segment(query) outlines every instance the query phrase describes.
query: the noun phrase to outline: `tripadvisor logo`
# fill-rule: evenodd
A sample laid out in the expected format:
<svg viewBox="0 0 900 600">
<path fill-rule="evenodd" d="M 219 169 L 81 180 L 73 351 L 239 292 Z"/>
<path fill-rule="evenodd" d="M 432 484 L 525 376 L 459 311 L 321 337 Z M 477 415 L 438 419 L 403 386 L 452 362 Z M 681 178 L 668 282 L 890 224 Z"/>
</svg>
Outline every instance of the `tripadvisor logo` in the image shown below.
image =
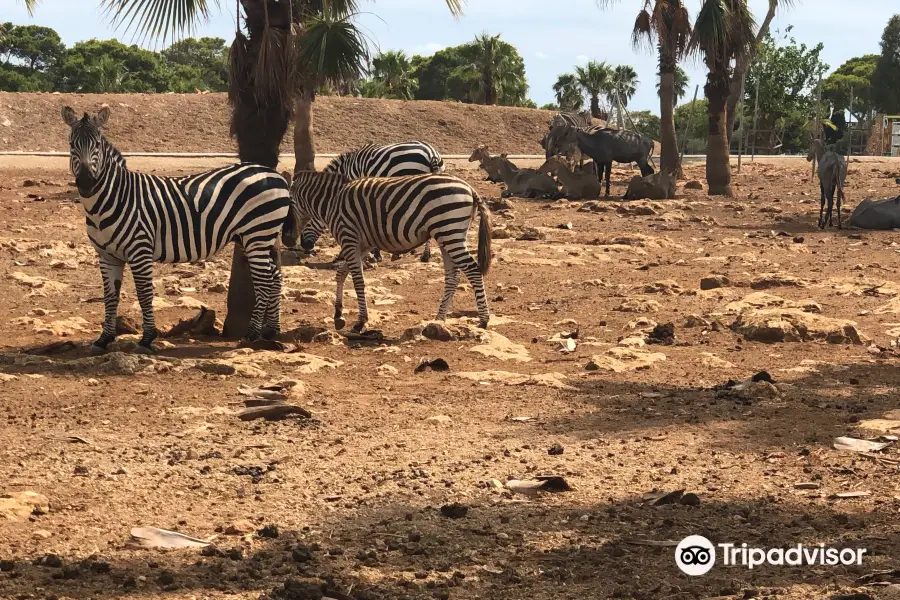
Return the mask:
<svg viewBox="0 0 900 600">
<path fill-rule="evenodd" d="M 750 569 L 763 565 L 780 566 L 838 566 L 861 565 L 863 556 L 868 550 L 860 548 L 833 548 L 820 544 L 813 546 L 799 544 L 786 548 L 763 549 L 750 547 L 746 544 L 722 543 L 715 545 L 703 536 L 691 535 L 682 540 L 675 549 L 675 561 L 680 570 L 689 576 L 700 576 L 710 571 L 715 564 L 717 552 L 722 566 L 741 566 Z"/>
</svg>

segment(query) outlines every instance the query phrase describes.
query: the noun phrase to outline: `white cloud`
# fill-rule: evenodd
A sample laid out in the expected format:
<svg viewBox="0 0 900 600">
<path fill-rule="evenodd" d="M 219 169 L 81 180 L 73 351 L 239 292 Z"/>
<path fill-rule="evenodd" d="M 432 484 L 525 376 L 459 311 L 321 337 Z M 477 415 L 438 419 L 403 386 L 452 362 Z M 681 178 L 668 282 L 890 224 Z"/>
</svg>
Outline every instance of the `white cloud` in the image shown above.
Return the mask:
<svg viewBox="0 0 900 600">
<path fill-rule="evenodd" d="M 425 56 L 429 56 L 447 47 L 445 45 L 433 42 L 429 42 L 429 43 L 417 45 L 412 53 L 419 55 Z"/>
<path fill-rule="evenodd" d="M 548 55 L 542 52 L 539 51 L 535 53 L 535 57 L 539 59 L 540 60 L 546 60 L 550 57 Z"/>
<path fill-rule="evenodd" d="M 584 55 L 578 55 L 574 58 L 578 64 L 586 63 L 590 60 L 588 56 Z"/>
</svg>

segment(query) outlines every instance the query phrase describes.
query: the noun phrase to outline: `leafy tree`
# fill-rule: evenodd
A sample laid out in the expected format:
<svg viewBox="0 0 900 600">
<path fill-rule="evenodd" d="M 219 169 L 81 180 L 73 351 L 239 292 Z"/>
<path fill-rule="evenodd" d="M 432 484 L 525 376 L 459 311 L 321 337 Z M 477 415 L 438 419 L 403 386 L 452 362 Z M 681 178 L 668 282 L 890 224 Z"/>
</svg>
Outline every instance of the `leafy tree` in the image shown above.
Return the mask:
<svg viewBox="0 0 900 600">
<path fill-rule="evenodd" d="M 575 66 L 575 73 L 579 84 L 583 91 L 590 99 L 591 115 L 596 118 L 605 118 L 609 116 L 601 112 L 599 98 L 601 94 L 606 94 L 610 88 L 610 81 L 612 77 L 612 68 L 605 62 L 599 62 L 591 59 L 585 66 Z"/>
<path fill-rule="evenodd" d="M 889 114 L 900 114 L 900 14 L 893 16 L 889 21 L 883 33 L 881 43 L 881 54 L 878 60 L 872 79 L 873 88 L 872 93 L 875 106 L 879 111 Z"/>
<path fill-rule="evenodd" d="M 652 113 L 648 110 L 631 112 L 630 116 L 637 131 L 649 137 L 654 140 L 658 140 L 660 136 L 660 118 Z"/>
<path fill-rule="evenodd" d="M 67 51 L 64 61 L 56 71 L 55 88 L 61 91 L 72 92 L 103 92 L 98 73 L 104 71 L 111 74 L 111 64 L 120 64 L 120 69 L 131 75 L 114 86 L 121 92 L 165 92 L 170 90 L 172 74 L 158 54 L 141 48 L 135 45 L 128 46 L 116 40 L 98 40 L 94 39 L 77 43 Z"/>
<path fill-rule="evenodd" d="M 373 79 L 379 82 L 383 91 L 381 97 L 393 98 L 409 100 L 414 97 L 418 83 L 411 73 L 411 66 L 410 61 L 406 53 L 400 50 L 381 52 L 372 59 L 372 70 Z"/>
<path fill-rule="evenodd" d="M 691 154 L 702 153 L 706 151 L 708 101 L 706 98 L 699 98 L 695 101 L 689 101 L 674 108 L 674 121 L 678 143 L 678 150 L 680 153 L 680 145 L 687 135 L 687 152 Z"/>
<path fill-rule="evenodd" d="M 583 107 L 584 101 L 584 97 L 577 77 L 571 73 L 565 73 L 560 75 L 552 87 L 560 110 L 569 111 L 579 111 Z"/>
<path fill-rule="evenodd" d="M 4 55 L 6 64 L 14 64 L 22 66 L 29 74 L 38 71 L 43 71 L 56 65 L 62 58 L 65 52 L 65 47 L 56 31 L 50 28 L 33 25 L 18 26 L 8 23 L 3 26 L 4 33 L 0 39 L 0 55 Z"/>
<path fill-rule="evenodd" d="M 755 40 L 754 34 L 755 22 L 745 0 L 703 0 L 694 27 L 689 46 L 691 50 L 703 58 L 708 71 L 705 95 L 709 102 L 707 110 L 708 122 L 706 173 L 709 194 L 732 196 L 729 143 L 726 106 L 732 81 L 732 61 L 747 59 Z"/>
<path fill-rule="evenodd" d="M 552 103 L 548 103 L 538 107 L 542 110 L 558 111 L 562 108 L 557 104 Z"/>
<path fill-rule="evenodd" d="M 130 76 L 123 62 L 119 61 L 107 56 L 103 56 L 97 63 L 90 66 L 88 72 L 92 90 L 102 93 L 121 93 L 127 91 Z"/>
<path fill-rule="evenodd" d="M 822 43 L 810 49 L 804 44 L 800 44 L 791 36 L 789 27 L 778 44 L 771 34 L 766 36 L 758 48 L 758 59 L 747 74 L 745 107 L 748 111 L 755 104 L 757 79 L 759 83 L 759 129 L 779 129 L 783 131 L 783 150 L 787 152 L 798 152 L 808 148 L 808 137 L 807 124 L 814 111 L 818 78 L 826 72 L 829 67 L 821 61 Z"/>
<path fill-rule="evenodd" d="M 834 109 L 838 111 L 849 110 L 852 103 L 854 117 L 856 121 L 869 117 L 874 109 L 872 94 L 872 86 L 873 76 L 879 59 L 878 55 L 871 54 L 866 56 L 852 58 L 843 64 L 823 81 L 823 99 L 830 103 Z"/>
<path fill-rule="evenodd" d="M 538 109 L 538 105 L 533 100 L 529 99 L 525 99 L 524 101 L 519 104 L 519 106 L 526 108 Z"/>
<path fill-rule="evenodd" d="M 213 91 L 226 91 L 228 87 L 228 49 L 223 38 L 204 37 L 199 39 L 189 38 L 177 41 L 161 52 L 162 57 L 174 74 L 173 80 L 182 82 L 182 90 L 171 90 L 188 92 L 194 89 Z"/>
</svg>

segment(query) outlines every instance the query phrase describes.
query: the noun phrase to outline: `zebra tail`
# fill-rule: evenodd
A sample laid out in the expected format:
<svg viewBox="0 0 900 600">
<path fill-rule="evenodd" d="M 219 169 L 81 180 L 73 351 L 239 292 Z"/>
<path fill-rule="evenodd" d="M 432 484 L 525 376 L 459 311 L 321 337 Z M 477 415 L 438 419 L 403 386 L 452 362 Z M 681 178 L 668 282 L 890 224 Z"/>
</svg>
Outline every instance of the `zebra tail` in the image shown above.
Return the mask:
<svg viewBox="0 0 900 600">
<path fill-rule="evenodd" d="M 298 200 L 291 195 L 290 206 L 289 212 L 283 224 L 282 231 L 282 243 L 289 248 L 296 248 L 304 225 L 304 220 L 300 212 Z"/>
<path fill-rule="evenodd" d="M 492 236 L 491 215 L 490 211 L 485 202 L 474 190 L 473 194 L 477 209 L 480 215 L 478 241 L 477 260 L 480 272 L 484 275 L 488 274 L 492 258 Z"/>
<path fill-rule="evenodd" d="M 444 172 L 444 161 L 442 157 L 438 156 L 432 156 L 430 160 L 431 171 L 436 174 Z"/>
</svg>

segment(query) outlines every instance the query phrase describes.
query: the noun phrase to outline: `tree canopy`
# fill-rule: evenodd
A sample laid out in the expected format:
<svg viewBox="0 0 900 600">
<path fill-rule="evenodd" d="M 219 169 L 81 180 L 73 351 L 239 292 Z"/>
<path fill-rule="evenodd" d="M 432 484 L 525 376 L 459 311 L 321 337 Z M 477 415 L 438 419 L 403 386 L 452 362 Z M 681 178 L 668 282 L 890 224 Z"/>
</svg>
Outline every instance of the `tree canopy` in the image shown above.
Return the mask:
<svg viewBox="0 0 900 600">
<path fill-rule="evenodd" d="M 854 119 L 858 120 L 870 114 L 874 108 L 872 93 L 872 79 L 879 59 L 878 55 L 871 54 L 849 59 L 823 81 L 823 99 L 829 103 L 835 111 L 849 110 L 852 103 Z"/>
<path fill-rule="evenodd" d="M 900 114 L 900 15 L 894 15 L 889 21 L 883 33 L 881 43 L 881 52 L 872 78 L 873 88 L 872 92 L 875 106 L 879 111 L 893 115 Z"/>
</svg>

